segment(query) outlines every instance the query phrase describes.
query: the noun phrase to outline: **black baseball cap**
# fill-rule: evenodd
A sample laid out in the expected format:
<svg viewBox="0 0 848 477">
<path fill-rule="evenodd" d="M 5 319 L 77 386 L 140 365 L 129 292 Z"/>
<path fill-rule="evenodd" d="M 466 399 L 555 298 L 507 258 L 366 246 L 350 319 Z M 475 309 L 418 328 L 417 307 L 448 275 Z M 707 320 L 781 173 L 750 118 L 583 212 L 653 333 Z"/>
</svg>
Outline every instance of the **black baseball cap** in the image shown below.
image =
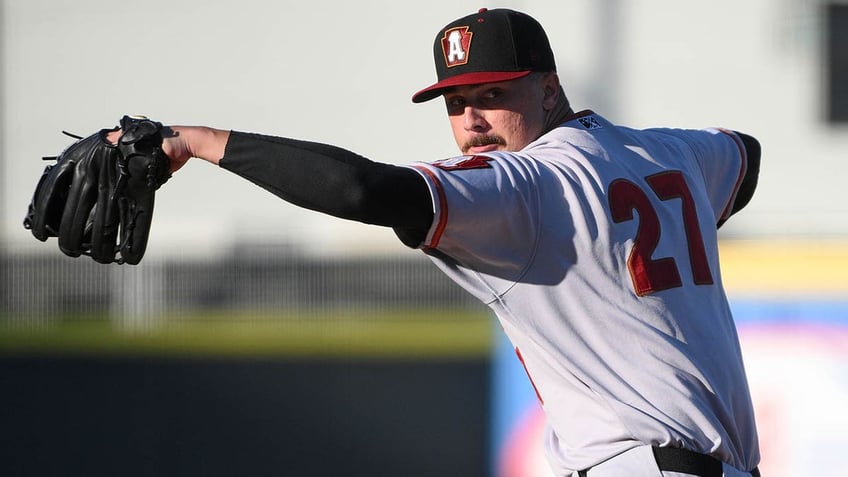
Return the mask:
<svg viewBox="0 0 848 477">
<path fill-rule="evenodd" d="M 461 18 L 447 25 L 437 34 L 434 44 L 434 56 L 438 82 L 414 94 L 411 101 L 421 103 L 440 96 L 447 88 L 503 81 L 521 78 L 533 72 L 556 72 L 554 56 L 547 36 L 541 25 L 529 15 L 509 9 L 488 9 L 484 8 L 475 13 Z"/>
</svg>

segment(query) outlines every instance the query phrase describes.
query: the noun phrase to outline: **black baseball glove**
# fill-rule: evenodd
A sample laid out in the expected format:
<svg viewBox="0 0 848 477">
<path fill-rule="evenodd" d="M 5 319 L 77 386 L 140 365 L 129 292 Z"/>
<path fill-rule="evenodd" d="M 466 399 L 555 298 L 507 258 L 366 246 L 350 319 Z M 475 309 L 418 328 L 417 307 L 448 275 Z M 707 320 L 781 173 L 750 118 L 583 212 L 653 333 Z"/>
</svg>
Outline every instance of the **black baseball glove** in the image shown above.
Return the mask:
<svg viewBox="0 0 848 477">
<path fill-rule="evenodd" d="M 37 185 L 23 225 L 39 240 L 44 241 L 51 237 L 57 237 L 60 250 L 68 256 L 90 255 L 96 262 L 139 264 L 145 252 L 154 208 L 155 191 L 170 178 L 170 161 L 162 149 L 162 125 L 143 117 L 123 116 L 119 128 L 103 129 L 87 138 L 80 138 L 57 157 L 46 157 L 57 162 L 46 167 Z M 106 140 L 107 133 L 122 129 L 118 142 L 115 146 Z"/>
</svg>

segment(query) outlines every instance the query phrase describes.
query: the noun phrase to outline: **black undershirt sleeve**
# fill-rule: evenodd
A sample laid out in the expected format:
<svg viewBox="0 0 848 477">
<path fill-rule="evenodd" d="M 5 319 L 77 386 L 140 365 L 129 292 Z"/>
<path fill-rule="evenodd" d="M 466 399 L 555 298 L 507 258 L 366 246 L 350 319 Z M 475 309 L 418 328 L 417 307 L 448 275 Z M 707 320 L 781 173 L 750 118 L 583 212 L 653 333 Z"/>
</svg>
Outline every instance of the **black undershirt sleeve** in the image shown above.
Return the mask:
<svg viewBox="0 0 848 477">
<path fill-rule="evenodd" d="M 734 131 L 740 138 L 745 146 L 747 158 L 747 166 L 746 173 L 738 190 L 730 215 L 731 216 L 745 207 L 750 201 L 757 187 L 760 168 L 761 152 L 761 147 L 759 141 L 755 138 L 749 135 L 736 131 Z M 718 225 L 719 228 L 727 219 L 719 221 Z"/>
<path fill-rule="evenodd" d="M 341 218 L 394 228 L 397 235 L 406 246 L 417 247 L 424 240 L 433 218 L 433 209 L 429 189 L 424 180 L 418 173 L 409 168 L 371 161 L 348 150 L 325 144 L 242 132 L 232 131 L 220 166 L 260 186 L 292 204 Z"/>
</svg>

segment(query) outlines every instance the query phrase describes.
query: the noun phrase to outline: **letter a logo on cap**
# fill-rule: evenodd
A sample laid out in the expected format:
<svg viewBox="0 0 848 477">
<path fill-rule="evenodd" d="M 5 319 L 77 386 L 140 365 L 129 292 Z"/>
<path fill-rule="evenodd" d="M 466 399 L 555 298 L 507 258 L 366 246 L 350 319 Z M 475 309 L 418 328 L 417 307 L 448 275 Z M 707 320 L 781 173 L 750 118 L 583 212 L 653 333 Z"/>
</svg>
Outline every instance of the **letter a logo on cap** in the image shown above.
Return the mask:
<svg viewBox="0 0 848 477">
<path fill-rule="evenodd" d="M 444 36 L 441 41 L 447 67 L 450 67 L 467 64 L 468 60 L 471 40 L 473 33 L 469 32 L 469 26 L 462 26 L 453 28 L 445 31 Z"/>
</svg>

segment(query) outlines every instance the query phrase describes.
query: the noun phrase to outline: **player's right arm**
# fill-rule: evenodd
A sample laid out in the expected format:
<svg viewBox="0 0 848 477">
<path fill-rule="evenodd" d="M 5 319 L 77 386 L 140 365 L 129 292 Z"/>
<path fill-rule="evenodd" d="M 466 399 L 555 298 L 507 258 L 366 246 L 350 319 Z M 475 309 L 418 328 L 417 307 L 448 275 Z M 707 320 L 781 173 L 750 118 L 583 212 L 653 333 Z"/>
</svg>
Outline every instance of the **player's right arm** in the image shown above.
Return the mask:
<svg viewBox="0 0 848 477">
<path fill-rule="evenodd" d="M 760 146 L 758 141 L 750 135 L 721 128 L 711 128 L 700 130 L 684 130 L 680 131 L 699 168 L 706 187 L 706 192 L 712 204 L 716 225 L 720 227 L 734 214 L 738 212 L 750 202 L 757 186 L 760 164 Z M 687 156 L 685 152 L 681 156 Z"/>
<path fill-rule="evenodd" d="M 203 159 L 243 177 L 295 205 L 342 218 L 394 228 L 403 242 L 410 247 L 418 246 L 424 239 L 433 219 L 433 207 L 428 186 L 419 174 L 408 168 L 371 161 L 347 150 L 330 145 L 271 136 L 201 127 L 172 126 L 163 146 L 164 150 L 172 160 L 172 171 L 179 169 L 192 157 Z"/>
</svg>

